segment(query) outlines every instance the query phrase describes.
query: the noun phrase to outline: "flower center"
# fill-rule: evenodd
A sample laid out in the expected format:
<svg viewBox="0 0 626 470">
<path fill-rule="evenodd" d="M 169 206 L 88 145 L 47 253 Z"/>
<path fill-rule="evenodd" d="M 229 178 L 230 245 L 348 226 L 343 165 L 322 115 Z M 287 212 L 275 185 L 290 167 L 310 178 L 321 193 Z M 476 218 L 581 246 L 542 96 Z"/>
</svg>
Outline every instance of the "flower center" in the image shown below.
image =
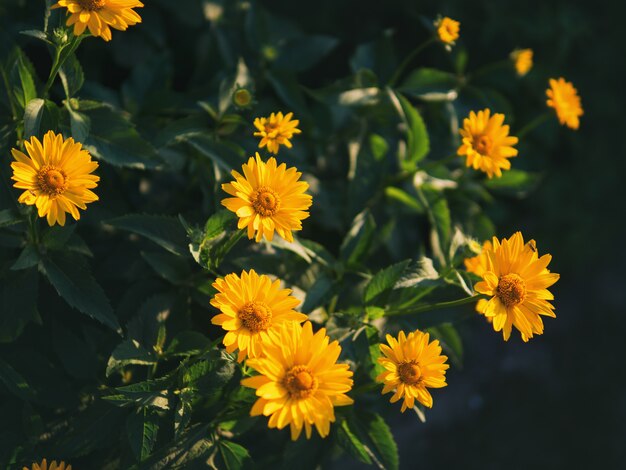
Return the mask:
<svg viewBox="0 0 626 470">
<path fill-rule="evenodd" d="M 482 155 L 490 155 L 493 147 L 493 141 L 489 136 L 485 135 L 475 137 L 474 143 L 475 149 Z"/>
<path fill-rule="evenodd" d="M 277 134 L 280 127 L 279 123 L 268 123 L 266 124 L 265 125 L 265 132 L 268 134 L 273 134 L 271 133 Z"/>
<path fill-rule="evenodd" d="M 274 190 L 266 187 L 259 187 L 256 191 L 252 198 L 252 205 L 256 213 L 257 213 L 263 216 L 272 216 L 277 212 L 280 206 L 280 198 Z"/>
<path fill-rule="evenodd" d="M 106 0 L 77 0 L 79 4 L 83 9 L 91 11 L 94 11 L 102 9 L 105 6 Z"/>
<path fill-rule="evenodd" d="M 252 301 L 247 303 L 238 311 L 238 316 L 245 328 L 254 333 L 261 331 L 267 330 L 271 324 L 272 314 L 271 310 L 265 303 L 261 302 Z"/>
<path fill-rule="evenodd" d="M 45 165 L 38 171 L 37 178 L 38 184 L 41 191 L 49 195 L 59 195 L 65 192 L 68 186 L 68 180 L 67 176 L 63 170 L 50 165 Z"/>
<path fill-rule="evenodd" d="M 406 384 L 411 385 L 415 385 L 421 381 L 421 370 L 419 366 L 416 362 L 413 361 L 409 362 L 405 362 L 398 365 L 397 370 L 401 381 Z"/>
<path fill-rule="evenodd" d="M 501 276 L 496 290 L 496 294 L 503 304 L 508 308 L 519 304 L 523 302 L 526 296 L 526 287 L 523 279 L 518 274 L 513 273 Z"/>
<path fill-rule="evenodd" d="M 292 398 L 302 399 L 310 396 L 318 389 L 318 382 L 307 366 L 297 365 L 288 370 L 283 380 L 282 384 L 289 393 Z"/>
</svg>

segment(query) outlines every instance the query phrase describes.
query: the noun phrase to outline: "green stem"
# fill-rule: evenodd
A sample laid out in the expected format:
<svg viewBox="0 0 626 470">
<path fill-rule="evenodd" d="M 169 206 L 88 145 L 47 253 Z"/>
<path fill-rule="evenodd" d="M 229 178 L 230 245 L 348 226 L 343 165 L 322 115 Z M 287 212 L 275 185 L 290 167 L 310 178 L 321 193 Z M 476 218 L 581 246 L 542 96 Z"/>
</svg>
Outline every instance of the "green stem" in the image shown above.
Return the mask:
<svg viewBox="0 0 626 470">
<path fill-rule="evenodd" d="M 545 112 L 534 119 L 527 124 L 518 132 L 517 132 L 516 136 L 520 139 L 542 124 L 551 116 L 551 112 Z"/>
<path fill-rule="evenodd" d="M 426 171 L 439 166 L 445 165 L 453 161 L 460 161 L 460 157 L 457 153 L 453 153 L 439 160 L 434 161 L 426 162 L 421 166 L 421 169 Z"/>
<path fill-rule="evenodd" d="M 422 305 L 414 307 L 405 308 L 405 309 L 390 310 L 386 312 L 386 316 L 408 315 L 420 313 L 439 309 L 455 307 L 475 302 L 482 298 L 486 298 L 480 294 L 453 301 L 449 301 Z"/>
<path fill-rule="evenodd" d="M 83 36 L 73 36 L 69 43 L 61 46 L 56 46 L 51 71 L 43 92 L 43 98 L 46 99 L 51 88 L 57 76 L 59 71 L 69 57 L 78 47 L 82 41 Z"/>
<path fill-rule="evenodd" d="M 435 38 L 431 38 L 426 41 L 417 47 L 408 55 L 397 69 L 392 77 L 388 83 L 388 87 L 393 87 L 396 83 L 401 77 L 406 68 L 408 67 L 415 57 L 427 47 L 435 42 Z"/>
<path fill-rule="evenodd" d="M 4 67 L 0 66 L 0 70 L 7 94 L 8 99 L 11 110 L 12 116 L 15 121 L 17 120 L 17 113 L 14 101 L 10 91 L 9 83 L 8 78 L 4 69 Z"/>
</svg>

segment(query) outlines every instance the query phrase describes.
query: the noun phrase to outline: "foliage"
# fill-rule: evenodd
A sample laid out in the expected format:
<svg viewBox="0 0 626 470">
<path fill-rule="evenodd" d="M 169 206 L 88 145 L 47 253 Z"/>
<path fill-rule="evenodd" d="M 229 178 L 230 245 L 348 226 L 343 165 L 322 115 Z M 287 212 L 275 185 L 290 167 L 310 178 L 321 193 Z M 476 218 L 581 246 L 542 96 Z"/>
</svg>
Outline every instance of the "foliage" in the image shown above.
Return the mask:
<svg viewBox="0 0 626 470">
<path fill-rule="evenodd" d="M 451 61 L 439 70 L 415 59 L 404 63 L 393 56 L 387 35 L 364 42 L 354 49 L 344 76 L 324 75 L 343 43 L 336 37 L 308 34 L 296 24 L 266 9 L 260 2 L 153 1 L 143 9 L 144 23 L 125 32 L 114 31 L 111 44 L 89 37 L 76 38 L 65 24 L 64 13 L 40 2 L 27 15 L 18 0 L 0 6 L 0 178 L 0 411 L 3 424 L 0 457 L 1 468 L 59 456 L 79 468 L 217 468 L 326 466 L 339 452 L 379 468 L 399 469 L 397 445 L 384 415 L 396 411 L 380 397 L 378 347 L 385 334 L 421 328 L 439 340 L 455 367 L 463 362 L 463 346 L 455 325 L 472 315 L 475 277 L 465 271 L 463 260 L 474 255 L 471 247 L 496 233 L 484 208 L 502 195 L 523 196 L 535 187 L 542 175 L 518 167 L 493 180 L 467 168 L 457 154 L 459 122 L 472 110 L 489 107 L 520 129 L 506 94 L 514 92 L 485 70 L 465 70 L 471 47 L 446 48 L 428 39 L 431 48 Z M 239 384 L 251 371 L 221 346 L 223 331 L 209 323 L 216 310 L 210 306 L 215 278 L 250 268 L 279 278 L 302 302 L 299 309 L 342 345 L 342 359 L 354 371 L 354 407 L 338 408 L 329 438 L 291 442 L 287 431 L 267 431 L 265 419 L 248 416 L 255 392 Z M 313 199 L 310 217 L 291 244 L 279 238 L 258 244 L 246 239 L 233 214 L 222 208 L 222 185 L 257 149 L 252 120 L 279 111 L 295 113 L 303 133 L 293 137 L 293 149 L 281 148 L 276 158 L 302 171 Z M 50 227 L 30 208 L 19 204 L 10 177 L 11 148 L 22 148 L 29 137 L 41 137 L 51 129 L 78 140 L 100 164 L 99 202 L 92 204 L 79 222 Z M 241 88 L 250 91 L 254 100 L 242 106 L 232 98 Z M 311 85 L 304 77 L 313 71 L 325 80 Z M 509 63 L 508 81 L 520 80 Z"/>
</svg>

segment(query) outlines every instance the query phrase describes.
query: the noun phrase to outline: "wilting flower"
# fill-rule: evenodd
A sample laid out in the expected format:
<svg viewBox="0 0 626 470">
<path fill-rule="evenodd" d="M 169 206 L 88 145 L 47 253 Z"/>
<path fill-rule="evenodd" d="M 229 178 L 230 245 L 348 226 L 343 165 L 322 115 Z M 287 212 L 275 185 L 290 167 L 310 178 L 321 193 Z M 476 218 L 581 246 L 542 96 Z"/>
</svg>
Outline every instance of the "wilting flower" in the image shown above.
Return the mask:
<svg viewBox="0 0 626 470">
<path fill-rule="evenodd" d="M 241 361 L 246 357 L 256 357 L 261 353 L 260 343 L 268 338 L 269 332 L 285 322 L 295 321 L 300 323 L 307 319 L 306 315 L 296 312 L 292 309 L 301 302 L 291 295 L 291 289 L 280 289 L 280 280 L 273 281 L 266 275 L 258 275 L 253 269 L 248 272 L 244 270 L 241 275 L 231 274 L 217 279 L 213 286 L 219 292 L 211 299 L 211 304 L 221 312 L 212 318 L 212 323 L 220 326 L 227 331 L 223 341 L 227 351 L 232 352 L 239 348 L 239 356 L 237 360 Z"/>
<path fill-rule="evenodd" d="M 304 192 L 310 187 L 305 181 L 299 181 L 301 174 L 295 167 L 287 169 L 284 163 L 278 166 L 275 158 L 271 157 L 267 163 L 263 162 L 257 152 L 256 157 L 250 157 L 247 163 L 242 166 L 244 176 L 233 170 L 232 175 L 236 178 L 233 182 L 221 185 L 223 190 L 234 197 L 222 200 L 222 205 L 239 216 L 238 229 L 247 227 L 248 239 L 255 238 L 258 243 L 264 237 L 271 242 L 275 231 L 285 240 L 292 242 L 293 238 L 292 231 L 302 229 L 301 221 L 309 217 L 307 210 L 312 205 L 312 197 Z"/>
<path fill-rule="evenodd" d="M 528 341 L 535 334 L 542 334 L 544 328 L 541 315 L 555 317 L 553 305 L 549 301 L 555 298 L 547 288 L 557 282 L 560 276 L 549 271 L 547 267 L 552 257 L 548 254 L 539 257 L 536 246 L 533 240 L 525 244 L 521 233 L 517 232 L 508 239 L 499 241 L 495 236 L 492 241 L 493 247 L 486 252 L 488 256 L 486 268 L 481 275 L 482 281 L 475 285 L 475 291 L 492 297 L 487 301 L 482 303 L 481 313 L 492 318 L 494 331 L 502 331 L 505 342 L 509 339 L 513 325 L 519 330 L 524 341 Z"/>
<path fill-rule="evenodd" d="M 72 465 L 67 465 L 62 461 L 58 463 L 56 461 L 52 461 L 48 466 L 47 460 L 43 459 L 41 463 L 33 463 L 31 468 L 23 467 L 23 470 L 72 470 Z"/>
<path fill-rule="evenodd" d="M 442 349 L 437 339 L 429 343 L 429 334 L 417 330 L 406 335 L 401 330 L 397 339 L 389 335 L 385 336 L 389 345 L 381 344 L 380 349 L 384 355 L 377 360 L 386 370 L 375 379 L 384 385 L 382 395 L 394 391 L 394 393 L 389 402 L 394 403 L 404 397 L 401 409 L 402 413 L 408 408 L 413 408 L 415 399 L 430 409 L 434 403 L 428 388 L 441 388 L 446 386 L 445 373 L 449 366 L 446 362 L 448 358 L 441 354 Z"/>
<path fill-rule="evenodd" d="M 62 135 L 50 131 L 43 137 L 43 144 L 34 136 L 24 143 L 28 156 L 16 149 L 11 150 L 16 161 L 12 163 L 14 187 L 25 190 L 18 199 L 21 204 L 36 205 L 40 217 L 46 217 L 49 225 L 65 225 L 66 213 L 70 213 L 75 220 L 80 220 L 79 208 L 85 210 L 87 204 L 98 200 L 98 196 L 89 189 L 96 188 L 100 177 L 90 174 L 98 168 L 98 163 L 91 160 L 90 154 L 71 138 L 64 140 Z"/>
<path fill-rule="evenodd" d="M 511 60 L 512 60 L 518 76 L 523 76 L 527 74 L 532 68 L 533 64 L 533 49 L 515 49 L 511 54 Z"/>
<path fill-rule="evenodd" d="M 452 44 L 459 38 L 460 26 L 460 22 L 459 22 L 448 17 L 444 17 L 435 22 L 436 29 L 439 40 L 445 44 Z"/>
<path fill-rule="evenodd" d="M 67 8 L 69 16 L 67 20 L 67 26 L 74 25 L 74 36 L 81 36 L 87 28 L 93 36 L 101 37 L 106 41 L 110 41 L 112 37 L 111 32 L 111 27 L 118 30 L 124 31 L 130 26 L 140 23 L 143 19 L 132 9 L 144 7 L 143 3 L 137 0 L 60 0 L 51 8 L 59 8 L 63 7 Z"/>
<path fill-rule="evenodd" d="M 268 427 L 282 429 L 289 424 L 292 440 L 296 440 L 304 427 L 307 438 L 311 438 L 312 426 L 315 426 L 321 437 L 326 437 L 330 430 L 330 423 L 335 422 L 334 407 L 353 404 L 353 400 L 346 395 L 352 388 L 352 374 L 348 365 L 336 363 L 342 350 L 337 341 L 330 343 L 324 328 L 313 334 L 311 322 L 306 322 L 303 326 L 296 322 L 285 322 L 268 333 L 269 340 L 261 343 L 263 354 L 260 358 L 249 359 L 246 364 L 261 374 L 242 380 L 242 385 L 256 389 L 257 400 L 250 411 L 252 416 L 264 415 L 269 417 Z"/>
<path fill-rule="evenodd" d="M 261 137 L 259 148 L 267 147 L 267 149 L 270 153 L 277 154 L 281 145 L 285 145 L 288 149 L 292 147 L 290 140 L 294 134 L 298 134 L 302 131 L 296 127 L 299 125 L 299 120 L 291 120 L 294 114 L 290 112 L 283 116 L 283 112 L 273 113 L 268 117 L 255 118 L 254 125 L 258 130 L 253 136 Z"/>
<path fill-rule="evenodd" d="M 463 127 L 460 131 L 462 143 L 457 152 L 461 156 L 466 155 L 466 166 L 485 172 L 489 178 L 502 176 L 502 169 L 507 170 L 512 167 L 508 158 L 515 157 L 519 152 L 512 146 L 518 143 L 518 137 L 509 136 L 509 125 L 503 125 L 505 115 L 496 113 L 492 117 L 489 108 L 476 113 L 471 111 L 469 117 L 464 119 Z"/>
<path fill-rule="evenodd" d="M 565 81 L 564 77 L 557 79 L 549 79 L 550 88 L 545 91 L 548 98 L 547 105 L 555 109 L 559 122 L 563 125 L 575 130 L 579 128 L 579 119 L 584 113 L 581 103 L 581 100 L 576 89 L 571 82 Z"/>
</svg>

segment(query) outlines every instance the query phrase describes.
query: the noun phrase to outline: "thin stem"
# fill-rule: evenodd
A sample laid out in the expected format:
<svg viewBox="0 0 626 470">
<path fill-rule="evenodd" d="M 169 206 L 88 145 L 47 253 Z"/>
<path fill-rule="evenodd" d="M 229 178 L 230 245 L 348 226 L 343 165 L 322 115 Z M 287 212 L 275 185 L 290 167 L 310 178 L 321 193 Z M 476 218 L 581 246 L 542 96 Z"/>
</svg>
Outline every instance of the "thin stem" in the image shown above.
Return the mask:
<svg viewBox="0 0 626 470">
<path fill-rule="evenodd" d="M 486 296 L 480 294 L 452 301 L 434 303 L 422 305 L 414 307 L 405 308 L 405 309 L 390 310 L 386 312 L 386 316 L 408 315 L 446 308 L 450 308 L 475 302 Z"/>
<path fill-rule="evenodd" d="M 393 87 L 396 83 L 401 77 L 406 68 L 408 67 L 415 57 L 427 47 L 435 42 L 435 38 L 431 38 L 426 41 L 420 45 L 415 48 L 404 60 L 398 68 L 390 80 L 388 84 L 389 87 Z"/>
<path fill-rule="evenodd" d="M 545 112 L 534 119 L 527 124 L 518 132 L 517 132 L 516 136 L 520 139 L 542 124 L 551 116 L 551 112 Z"/>
<path fill-rule="evenodd" d="M 53 59 L 53 63 L 49 77 L 43 92 L 43 98 L 46 98 L 57 76 L 59 71 L 69 57 L 78 47 L 82 41 L 84 36 L 73 36 L 72 40 L 66 45 L 56 47 Z"/>
</svg>

